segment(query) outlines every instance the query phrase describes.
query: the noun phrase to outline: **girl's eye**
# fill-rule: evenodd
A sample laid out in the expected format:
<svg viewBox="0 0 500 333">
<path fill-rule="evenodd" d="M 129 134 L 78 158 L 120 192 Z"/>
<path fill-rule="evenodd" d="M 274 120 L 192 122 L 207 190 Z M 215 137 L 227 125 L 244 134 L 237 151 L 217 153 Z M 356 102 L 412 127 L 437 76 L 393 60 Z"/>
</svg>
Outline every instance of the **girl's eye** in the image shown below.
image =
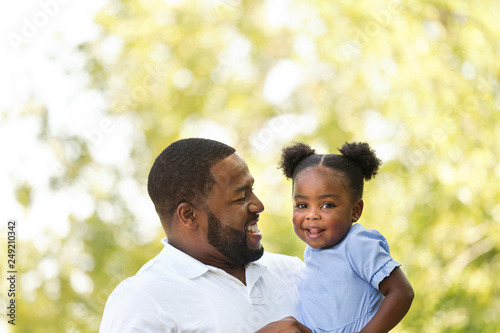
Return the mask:
<svg viewBox="0 0 500 333">
<path fill-rule="evenodd" d="M 325 208 L 331 208 L 335 207 L 334 204 L 330 203 L 324 203 L 322 207 Z"/>
<path fill-rule="evenodd" d="M 304 209 L 307 208 L 307 205 L 303 203 L 300 203 L 295 206 L 300 209 Z"/>
</svg>

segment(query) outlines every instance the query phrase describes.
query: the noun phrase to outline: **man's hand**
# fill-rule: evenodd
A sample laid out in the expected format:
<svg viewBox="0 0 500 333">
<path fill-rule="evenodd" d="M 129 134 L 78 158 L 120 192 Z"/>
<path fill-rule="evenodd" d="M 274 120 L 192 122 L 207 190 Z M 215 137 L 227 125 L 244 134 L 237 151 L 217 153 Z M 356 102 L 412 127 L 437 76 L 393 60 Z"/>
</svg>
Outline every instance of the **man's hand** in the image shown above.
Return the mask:
<svg viewBox="0 0 500 333">
<path fill-rule="evenodd" d="M 305 326 L 299 323 L 294 317 L 290 316 L 282 319 L 278 321 L 270 323 L 256 332 L 257 333 L 311 333 L 312 331 Z"/>
</svg>

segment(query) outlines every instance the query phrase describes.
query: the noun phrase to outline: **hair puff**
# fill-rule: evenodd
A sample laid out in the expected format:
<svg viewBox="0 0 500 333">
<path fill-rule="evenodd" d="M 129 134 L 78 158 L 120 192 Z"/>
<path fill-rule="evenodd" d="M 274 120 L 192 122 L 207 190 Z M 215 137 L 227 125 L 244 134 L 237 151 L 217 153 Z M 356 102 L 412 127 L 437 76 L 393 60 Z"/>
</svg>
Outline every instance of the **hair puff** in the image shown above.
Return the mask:
<svg viewBox="0 0 500 333">
<path fill-rule="evenodd" d="M 346 142 L 339 150 L 343 156 L 359 165 L 362 171 L 365 180 L 367 181 L 374 177 L 377 173 L 380 166 L 382 162 L 376 155 L 374 150 L 370 147 L 368 143 L 364 142 L 356 142 L 348 143 Z"/>
<path fill-rule="evenodd" d="M 308 157 L 312 155 L 316 154 L 316 151 L 306 144 L 302 143 L 295 143 L 290 146 L 283 149 L 279 166 L 282 170 L 287 179 L 291 179 L 298 164 Z"/>
</svg>

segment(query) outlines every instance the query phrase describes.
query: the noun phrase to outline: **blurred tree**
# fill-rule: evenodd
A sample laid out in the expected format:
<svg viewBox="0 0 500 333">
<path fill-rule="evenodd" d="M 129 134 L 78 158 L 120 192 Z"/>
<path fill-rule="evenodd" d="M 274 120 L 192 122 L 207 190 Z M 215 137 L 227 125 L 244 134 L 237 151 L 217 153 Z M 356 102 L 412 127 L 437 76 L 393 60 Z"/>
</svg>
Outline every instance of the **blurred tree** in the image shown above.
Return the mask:
<svg viewBox="0 0 500 333">
<path fill-rule="evenodd" d="M 45 123 L 40 131 L 58 154 L 64 173 L 52 182 L 55 191 L 79 180 L 95 200 L 95 213 L 84 221 L 73 218 L 67 239 L 49 238 L 61 245 L 56 253 L 23 245 L 25 265 L 43 271 L 43 265 L 57 268 L 59 274 L 41 276 L 33 271 L 22 272 L 29 290 L 21 292 L 20 332 L 96 332 L 106 299 L 118 282 L 135 273 L 139 267 L 160 250 L 160 228 L 152 245 L 141 238 L 144 220 L 129 208 L 119 185 L 133 178 L 145 197 L 145 180 L 154 157 L 173 140 L 188 136 L 208 136 L 233 144 L 247 160 L 256 180 L 256 191 L 266 206 L 261 222 L 266 250 L 301 256 L 304 246 L 295 236 L 291 227 L 291 186 L 276 169 L 281 148 L 293 140 L 309 142 L 321 153 L 333 153 L 345 141 L 368 141 L 385 162 L 379 175 L 366 186 L 366 207 L 361 223 L 380 230 L 388 238 L 394 257 L 401 262 L 417 294 L 410 312 L 396 330 L 403 332 L 496 332 L 500 324 L 500 288 L 495 278 L 500 274 L 500 171 L 498 139 L 500 133 L 499 54 L 500 23 L 495 16 L 499 8 L 495 2 L 435 1 L 312 1 L 290 0 L 249 1 L 229 0 L 201 1 L 115 1 L 95 18 L 104 30 L 100 41 L 80 46 L 88 58 L 88 70 L 93 78 L 92 87 L 101 90 L 108 100 L 110 119 L 131 119 L 143 134 L 127 146 L 131 168 L 125 173 L 122 165 L 107 166 L 94 160 L 96 149 L 84 138 L 53 137 Z M 32 188 L 26 183 L 18 189 L 18 201 L 29 204 Z M 98 173 L 103 172 L 113 184 L 103 192 Z M 59 147 L 77 146 L 76 158 Z"/>
</svg>

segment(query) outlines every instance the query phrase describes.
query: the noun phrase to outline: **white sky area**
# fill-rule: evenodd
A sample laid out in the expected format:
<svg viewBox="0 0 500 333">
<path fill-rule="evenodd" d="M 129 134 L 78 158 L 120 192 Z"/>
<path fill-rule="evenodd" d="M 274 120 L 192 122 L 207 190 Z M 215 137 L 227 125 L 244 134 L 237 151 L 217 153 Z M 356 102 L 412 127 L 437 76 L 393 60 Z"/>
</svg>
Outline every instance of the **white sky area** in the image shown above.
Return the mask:
<svg viewBox="0 0 500 333">
<path fill-rule="evenodd" d="M 1 236 L 5 234 L 8 219 L 16 219 L 18 224 L 17 239 L 35 244 L 40 251 L 47 251 L 57 245 L 52 237 L 46 237 L 48 231 L 57 236 L 68 236 L 70 213 L 82 221 L 92 213 L 94 203 L 85 184 L 77 184 L 61 191 L 52 191 L 49 186 L 50 177 L 59 175 L 65 168 L 58 163 L 51 148 L 37 138 L 41 127 L 37 116 L 23 115 L 30 100 L 34 106 L 44 105 L 49 111 L 49 125 L 53 135 L 72 135 L 82 137 L 87 134 L 96 138 L 95 129 L 106 130 L 100 143 L 91 147 L 96 158 L 102 165 L 123 162 L 123 154 L 108 155 L 101 152 L 113 143 L 130 140 L 130 127 L 120 121 L 111 121 L 102 117 L 105 106 L 102 96 L 87 89 L 88 78 L 84 73 L 85 59 L 75 51 L 77 45 L 99 37 L 100 30 L 93 22 L 93 17 L 105 4 L 105 0 L 73 1 L 44 0 L 38 1 L 25 0 L 17 2 L 2 3 L 0 13 L 0 154 L 2 158 L 0 165 L 0 204 Z M 36 267 L 22 267 L 19 286 L 28 298 L 31 291 L 39 287 L 44 280 L 47 293 L 58 299 L 61 283 L 51 275 L 59 271 L 59 262 L 53 258 L 47 257 Z M 83 294 L 91 292 L 94 287 L 92 279 L 84 272 L 93 268 L 93 260 L 83 251 L 83 244 L 77 242 L 70 248 L 73 258 L 80 264 L 71 273 L 71 283 L 76 292 Z M 32 184 L 32 203 L 27 211 L 15 200 L 15 187 L 25 182 Z M 6 322 L 2 320 L 0 332 L 7 332 Z M 122 127 L 129 130 L 120 131 Z"/>
<path fill-rule="evenodd" d="M 46 246 L 38 236 L 47 225 L 56 234 L 64 236 L 69 232 L 68 217 L 71 212 L 81 219 L 92 212 L 91 199 L 86 191 L 76 187 L 54 193 L 49 188 L 48 179 L 62 171 L 50 147 L 37 139 L 40 129 L 39 118 L 21 114 L 31 99 L 36 106 L 44 105 L 49 110 L 50 128 L 53 135 L 73 135 L 82 136 L 98 128 L 103 120 L 104 100 L 99 94 L 86 89 L 87 79 L 82 70 L 85 64 L 84 58 L 74 50 L 78 44 L 97 38 L 100 32 L 98 27 L 93 22 L 94 15 L 106 2 L 102 0 L 82 1 L 43 0 L 15 2 L 3 5 L 0 14 L 1 29 L 0 48 L 0 113 L 0 154 L 4 157 L 0 167 L 0 181 L 3 190 L 0 195 L 2 225 L 9 218 L 18 219 L 20 239 L 35 240 L 42 248 Z M 33 203 L 27 212 L 15 199 L 14 188 L 25 181 L 33 185 Z"/>
</svg>

